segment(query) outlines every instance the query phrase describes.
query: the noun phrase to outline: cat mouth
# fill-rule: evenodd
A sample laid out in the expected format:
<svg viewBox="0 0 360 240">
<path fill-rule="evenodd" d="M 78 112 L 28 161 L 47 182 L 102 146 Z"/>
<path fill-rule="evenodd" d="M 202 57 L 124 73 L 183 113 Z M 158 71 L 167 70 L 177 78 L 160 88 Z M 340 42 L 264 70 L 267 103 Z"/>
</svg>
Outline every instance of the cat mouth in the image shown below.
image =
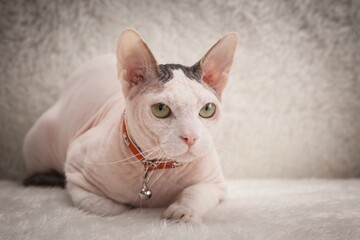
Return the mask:
<svg viewBox="0 0 360 240">
<path fill-rule="evenodd" d="M 188 162 L 196 158 L 197 156 L 194 154 L 189 150 L 181 154 L 174 156 L 169 157 L 168 159 L 174 160 L 181 163 Z"/>
<path fill-rule="evenodd" d="M 178 154 L 170 154 L 165 152 L 161 146 L 161 158 L 157 158 L 156 160 L 158 160 L 160 162 L 177 161 L 175 162 L 184 163 L 189 162 L 199 157 L 190 150 L 192 149 L 189 148 L 185 151 L 182 152 Z"/>
</svg>

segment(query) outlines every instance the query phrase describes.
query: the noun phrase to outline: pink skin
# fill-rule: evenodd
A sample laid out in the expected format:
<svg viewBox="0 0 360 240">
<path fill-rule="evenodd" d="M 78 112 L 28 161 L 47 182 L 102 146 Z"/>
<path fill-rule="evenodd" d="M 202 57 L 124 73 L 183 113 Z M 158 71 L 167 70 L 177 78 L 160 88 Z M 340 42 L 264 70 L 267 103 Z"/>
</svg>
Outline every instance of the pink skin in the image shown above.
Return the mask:
<svg viewBox="0 0 360 240">
<path fill-rule="evenodd" d="M 151 73 L 152 68 L 156 65 L 156 61 L 140 36 L 134 30 L 125 30 L 120 37 L 117 52 L 117 70 L 114 66 L 116 61 L 113 56 L 103 56 L 84 65 L 72 76 L 69 82 L 74 83 L 65 92 L 55 105 L 42 115 L 26 136 L 24 144 L 24 156 L 30 173 L 46 171 L 52 169 L 65 173 L 67 178 L 67 189 L 75 206 L 100 215 L 112 215 L 119 214 L 127 210 L 129 205 L 135 207 L 168 207 L 162 217 L 180 221 L 200 222 L 202 215 L 215 206 L 225 197 L 225 186 L 218 157 L 212 142 L 221 113 L 220 96 L 227 82 L 228 76 L 237 42 L 237 34 L 228 34 L 217 43 L 205 56 L 201 61 L 204 84 L 188 79 L 181 70 L 174 70 L 174 78 L 162 87 L 143 80 L 144 76 Z M 121 139 L 121 128 L 122 114 L 125 108 L 127 125 L 130 135 L 148 158 L 165 158 L 185 163 L 183 166 L 173 169 L 152 171 L 149 184 L 153 193 L 151 200 L 143 201 L 138 196 L 143 168 Z M 151 105 L 160 102 L 164 103 L 170 107 L 172 112 L 169 117 L 162 119 L 155 117 L 151 110 Z M 200 109 L 209 102 L 214 103 L 217 108 L 215 115 L 207 120 L 199 115 Z M 152 85 L 153 91 L 138 92 L 140 88 L 146 88 L 147 84 Z"/>
</svg>

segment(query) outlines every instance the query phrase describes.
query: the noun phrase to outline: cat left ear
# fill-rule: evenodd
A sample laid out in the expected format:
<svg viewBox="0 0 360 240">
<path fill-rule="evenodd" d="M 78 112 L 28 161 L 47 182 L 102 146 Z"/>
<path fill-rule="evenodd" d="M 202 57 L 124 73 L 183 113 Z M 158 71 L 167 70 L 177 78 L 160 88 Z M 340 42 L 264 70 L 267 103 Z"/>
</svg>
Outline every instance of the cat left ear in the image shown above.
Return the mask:
<svg viewBox="0 0 360 240">
<path fill-rule="evenodd" d="M 127 29 L 121 33 L 118 41 L 116 54 L 117 58 L 117 64 L 118 78 L 122 83 L 122 87 L 124 95 L 127 96 L 130 89 L 134 86 L 147 81 L 148 80 L 154 78 L 156 73 L 157 63 L 153 55 L 148 47 L 142 38 L 139 33 L 132 29 Z"/>
<path fill-rule="evenodd" d="M 234 55 L 236 51 L 238 43 L 238 33 L 229 33 L 220 39 L 205 55 L 200 61 L 200 65 L 202 70 L 202 80 L 212 88 L 213 88 L 219 97 L 220 97 L 228 81 L 228 77 L 233 61 Z"/>
</svg>

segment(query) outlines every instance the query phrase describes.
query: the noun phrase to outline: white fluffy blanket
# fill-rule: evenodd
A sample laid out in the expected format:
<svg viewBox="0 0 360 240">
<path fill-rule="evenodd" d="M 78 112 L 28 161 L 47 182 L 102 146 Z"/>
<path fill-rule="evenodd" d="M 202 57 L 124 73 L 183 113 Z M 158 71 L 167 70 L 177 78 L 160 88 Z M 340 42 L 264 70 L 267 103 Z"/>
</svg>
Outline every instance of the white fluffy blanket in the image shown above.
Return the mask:
<svg viewBox="0 0 360 240">
<path fill-rule="evenodd" d="M 229 198 L 206 216 L 203 223 L 199 225 L 180 224 L 167 222 L 158 218 L 164 209 L 138 209 L 132 210 L 122 215 L 111 217 L 102 217 L 88 214 L 73 207 L 67 194 L 64 190 L 56 189 L 24 188 L 12 182 L 0 181 L 0 240 L 17 240 L 34 239 L 38 240 L 57 239 L 91 240 L 106 239 L 129 239 L 158 240 L 163 239 L 190 240 L 219 239 L 223 240 L 232 239 L 269 240 L 273 239 L 280 240 L 314 239 L 319 240 L 353 240 L 360 239 L 360 180 L 264 180 L 229 181 Z"/>
</svg>

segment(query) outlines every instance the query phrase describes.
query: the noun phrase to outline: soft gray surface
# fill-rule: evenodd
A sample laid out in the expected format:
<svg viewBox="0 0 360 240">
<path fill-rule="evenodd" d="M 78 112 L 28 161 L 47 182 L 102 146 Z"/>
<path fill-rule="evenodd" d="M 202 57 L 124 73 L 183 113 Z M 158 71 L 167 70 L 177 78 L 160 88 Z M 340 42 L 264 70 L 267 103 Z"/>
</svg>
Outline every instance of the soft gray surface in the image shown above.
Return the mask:
<svg viewBox="0 0 360 240">
<path fill-rule="evenodd" d="M 71 1 L 13 0 L 0 2 L 0 178 L 17 178 L 22 176 L 21 145 L 25 133 L 44 110 L 51 105 L 67 83 L 66 78 L 75 67 L 94 56 L 114 51 L 117 37 L 123 29 L 130 26 L 142 33 L 160 63 L 176 63 L 191 64 L 198 60 L 221 35 L 229 31 L 237 31 L 240 36 L 239 48 L 231 75 L 231 80 L 224 96 L 224 119 L 221 133 L 217 139 L 226 176 L 234 178 L 255 177 L 360 177 L 360 1 L 269 0 L 163 1 L 151 1 L 113 0 L 102 1 L 82 0 Z"/>
<path fill-rule="evenodd" d="M 208 214 L 202 225 L 175 224 L 158 219 L 163 209 L 137 209 L 115 217 L 101 217 L 87 214 L 71 206 L 69 198 L 64 190 L 32 188 L 25 189 L 12 182 L 0 181 L 0 239 L 4 240 L 49 239 L 97 239 L 139 239 L 154 240 L 165 239 L 190 240 L 219 239 L 223 240 L 232 239 L 240 240 L 245 239 L 258 240 L 270 239 L 283 240 L 313 239 L 320 240 L 353 240 L 360 239 L 360 180 L 298 180 L 288 181 L 267 180 L 263 181 L 247 180 L 229 182 L 229 199 Z"/>
</svg>

